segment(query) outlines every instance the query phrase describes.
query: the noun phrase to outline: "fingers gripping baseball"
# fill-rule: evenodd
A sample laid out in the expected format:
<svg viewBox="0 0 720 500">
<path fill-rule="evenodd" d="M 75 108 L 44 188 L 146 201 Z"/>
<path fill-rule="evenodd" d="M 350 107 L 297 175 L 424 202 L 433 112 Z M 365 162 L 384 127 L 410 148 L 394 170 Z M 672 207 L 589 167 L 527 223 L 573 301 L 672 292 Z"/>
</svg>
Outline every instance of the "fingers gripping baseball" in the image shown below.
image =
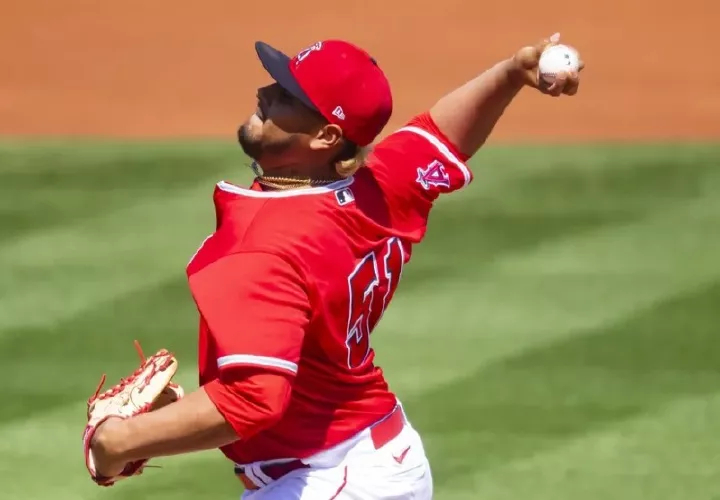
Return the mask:
<svg viewBox="0 0 720 500">
<path fill-rule="evenodd" d="M 524 47 L 517 52 L 514 58 L 524 76 L 526 84 L 535 88 L 545 94 L 553 96 L 567 95 L 572 96 L 578 93 L 580 81 L 580 72 L 585 68 L 585 63 L 576 49 L 560 43 L 560 35 L 557 33 L 531 46 Z"/>
</svg>

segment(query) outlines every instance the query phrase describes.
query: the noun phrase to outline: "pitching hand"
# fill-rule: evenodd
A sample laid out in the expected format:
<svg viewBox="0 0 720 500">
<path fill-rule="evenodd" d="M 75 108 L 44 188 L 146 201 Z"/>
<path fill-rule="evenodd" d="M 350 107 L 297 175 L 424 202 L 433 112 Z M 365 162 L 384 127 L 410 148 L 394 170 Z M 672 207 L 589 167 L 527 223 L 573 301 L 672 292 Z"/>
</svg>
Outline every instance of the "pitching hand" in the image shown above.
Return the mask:
<svg viewBox="0 0 720 500">
<path fill-rule="evenodd" d="M 514 55 L 513 59 L 516 64 L 520 76 L 525 84 L 536 89 L 545 94 L 553 96 L 567 95 L 571 96 L 577 93 L 580 81 L 579 78 L 579 73 L 584 67 L 584 63 L 581 56 L 579 62 L 579 68 L 578 72 L 562 72 L 556 76 L 554 82 L 550 84 L 539 78 L 538 66 L 541 55 L 546 48 L 560 43 L 560 35 L 556 33 L 548 39 L 545 39 L 532 46 L 523 47 Z"/>
</svg>

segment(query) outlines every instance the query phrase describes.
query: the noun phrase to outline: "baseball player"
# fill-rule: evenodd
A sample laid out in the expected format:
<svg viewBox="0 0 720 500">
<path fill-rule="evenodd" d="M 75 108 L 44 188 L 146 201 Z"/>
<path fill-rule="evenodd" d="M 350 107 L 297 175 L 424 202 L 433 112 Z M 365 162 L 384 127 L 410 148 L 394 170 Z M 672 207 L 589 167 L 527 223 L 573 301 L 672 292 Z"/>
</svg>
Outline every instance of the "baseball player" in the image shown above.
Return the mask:
<svg viewBox="0 0 720 500">
<path fill-rule="evenodd" d="M 199 313 L 199 389 L 186 395 L 172 380 L 178 361 L 165 349 L 142 361 L 139 368 L 112 388 L 90 397 L 84 438 L 86 465 L 93 481 L 105 486 L 141 473 L 151 458 L 219 448 L 231 462 L 246 500 L 339 499 L 431 499 L 433 490 L 431 470 L 421 439 L 375 361 L 370 336 L 392 300 L 414 246 L 424 238 L 431 209 L 437 197 L 465 188 L 474 177 L 466 162 L 484 144 L 506 107 L 525 86 L 552 96 L 575 95 L 579 85 L 578 73 L 560 74 L 550 86 L 539 81 L 537 66 L 542 49 L 559 42 L 557 36 L 524 48 L 440 99 L 429 111 L 420 114 L 365 152 L 390 120 L 393 104 L 390 86 L 375 58 L 347 41 L 327 40 L 316 43 L 291 58 L 264 43 L 256 43 L 257 55 L 273 81 L 257 91 L 257 109 L 238 131 L 239 145 L 253 159 L 257 176 L 249 188 L 220 181 L 215 188 L 216 227 L 187 264 L 189 286 Z"/>
</svg>

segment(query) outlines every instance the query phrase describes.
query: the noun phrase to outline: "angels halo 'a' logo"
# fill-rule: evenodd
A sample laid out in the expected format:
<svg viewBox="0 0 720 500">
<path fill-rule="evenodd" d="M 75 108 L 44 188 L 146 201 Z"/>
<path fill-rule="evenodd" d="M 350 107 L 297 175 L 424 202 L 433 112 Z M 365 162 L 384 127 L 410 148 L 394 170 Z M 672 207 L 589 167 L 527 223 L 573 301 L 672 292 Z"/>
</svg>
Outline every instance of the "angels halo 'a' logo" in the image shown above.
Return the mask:
<svg viewBox="0 0 720 500">
<path fill-rule="evenodd" d="M 427 165 L 424 169 L 419 167 L 417 168 L 418 176 L 416 181 L 423 186 L 426 191 L 432 186 L 441 187 L 450 187 L 450 179 L 445 169 L 445 167 L 439 160 L 435 160 Z"/>
<path fill-rule="evenodd" d="M 295 59 L 296 67 L 300 63 L 309 55 L 314 51 L 319 51 L 322 47 L 322 42 L 320 41 L 307 48 L 298 53 Z"/>
</svg>

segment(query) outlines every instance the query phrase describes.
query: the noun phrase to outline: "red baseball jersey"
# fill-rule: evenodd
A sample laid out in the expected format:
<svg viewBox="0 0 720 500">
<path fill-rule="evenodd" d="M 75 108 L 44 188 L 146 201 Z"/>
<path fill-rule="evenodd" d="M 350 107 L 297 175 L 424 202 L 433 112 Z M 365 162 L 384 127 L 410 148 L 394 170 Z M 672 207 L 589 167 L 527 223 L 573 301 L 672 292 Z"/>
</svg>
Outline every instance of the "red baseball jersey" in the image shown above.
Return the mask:
<svg viewBox="0 0 720 500">
<path fill-rule="evenodd" d="M 389 413 L 397 402 L 374 358 L 370 335 L 391 302 L 414 244 L 423 240 L 432 204 L 441 195 L 467 186 L 473 178 L 464 158 L 439 131 L 428 113 L 423 113 L 376 145 L 364 166 L 353 177 L 327 186 L 286 191 L 264 191 L 255 183 L 248 190 L 222 181 L 215 187 L 216 231 L 206 239 L 188 264 L 189 285 L 200 314 L 199 361 L 200 385 L 207 383 L 236 366 L 253 366 L 294 376 L 290 401 L 279 423 L 221 449 L 227 457 L 239 464 L 282 458 L 303 458 L 342 442 Z"/>
</svg>

